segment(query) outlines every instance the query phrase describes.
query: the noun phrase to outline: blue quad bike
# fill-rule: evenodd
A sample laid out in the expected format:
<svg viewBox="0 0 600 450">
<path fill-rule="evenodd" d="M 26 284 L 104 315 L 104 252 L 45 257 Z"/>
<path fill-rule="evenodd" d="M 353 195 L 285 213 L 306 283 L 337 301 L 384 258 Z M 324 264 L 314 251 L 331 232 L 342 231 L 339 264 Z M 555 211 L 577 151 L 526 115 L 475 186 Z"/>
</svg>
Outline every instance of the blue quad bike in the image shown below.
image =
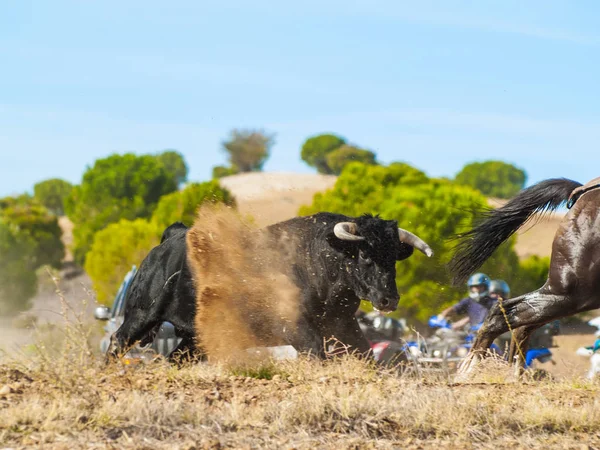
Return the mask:
<svg viewBox="0 0 600 450">
<path fill-rule="evenodd" d="M 463 330 L 452 330 L 452 326 L 446 319 L 433 316 L 429 319 L 428 324 L 431 328 L 436 330 L 431 338 L 421 341 L 411 341 L 406 344 L 407 350 L 413 354 L 421 369 L 435 370 L 437 368 L 449 373 L 453 371 L 461 360 L 466 356 L 471 349 L 477 334 L 482 324 L 471 326 Z M 535 369 L 536 362 L 543 363 L 550 362 L 554 363 L 551 350 L 546 347 L 536 347 L 528 349 L 525 355 L 525 369 Z M 503 350 L 495 341 L 489 349 L 501 356 L 504 354 Z M 547 333 L 546 329 L 542 328 L 540 333 Z"/>
</svg>

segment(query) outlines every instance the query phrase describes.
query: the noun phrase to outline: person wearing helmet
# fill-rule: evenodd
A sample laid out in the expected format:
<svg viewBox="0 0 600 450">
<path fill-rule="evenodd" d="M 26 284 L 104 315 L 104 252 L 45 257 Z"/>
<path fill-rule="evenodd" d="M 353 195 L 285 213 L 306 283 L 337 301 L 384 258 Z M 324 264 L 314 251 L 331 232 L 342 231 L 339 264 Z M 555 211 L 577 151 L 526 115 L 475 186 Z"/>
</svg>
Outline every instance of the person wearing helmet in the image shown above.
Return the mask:
<svg viewBox="0 0 600 450">
<path fill-rule="evenodd" d="M 475 273 L 469 279 L 467 283 L 469 291 L 468 297 L 464 298 L 454 305 L 441 312 L 437 318 L 445 318 L 449 315 L 461 315 L 465 314 L 468 316 L 456 322 L 451 326 L 455 330 L 460 329 L 468 323 L 473 327 L 480 325 L 484 320 L 489 310 L 495 301 L 490 295 L 490 279 L 485 273 Z"/>
<path fill-rule="evenodd" d="M 495 300 L 502 299 L 500 300 L 505 300 L 510 298 L 510 288 L 508 284 L 503 280 L 500 279 L 490 280 L 489 291 L 489 295 Z"/>
</svg>

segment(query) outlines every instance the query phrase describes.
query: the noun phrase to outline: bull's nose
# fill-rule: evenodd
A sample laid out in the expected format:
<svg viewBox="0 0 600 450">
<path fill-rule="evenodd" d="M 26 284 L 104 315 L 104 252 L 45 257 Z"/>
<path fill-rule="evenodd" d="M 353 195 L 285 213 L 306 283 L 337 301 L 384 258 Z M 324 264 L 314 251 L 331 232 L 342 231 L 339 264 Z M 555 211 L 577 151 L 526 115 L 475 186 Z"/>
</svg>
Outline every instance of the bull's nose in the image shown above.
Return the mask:
<svg viewBox="0 0 600 450">
<path fill-rule="evenodd" d="M 390 312 L 396 310 L 399 299 L 392 297 L 388 297 L 386 298 L 381 298 L 376 301 L 372 302 L 374 308 L 380 311 L 385 312 Z"/>
</svg>

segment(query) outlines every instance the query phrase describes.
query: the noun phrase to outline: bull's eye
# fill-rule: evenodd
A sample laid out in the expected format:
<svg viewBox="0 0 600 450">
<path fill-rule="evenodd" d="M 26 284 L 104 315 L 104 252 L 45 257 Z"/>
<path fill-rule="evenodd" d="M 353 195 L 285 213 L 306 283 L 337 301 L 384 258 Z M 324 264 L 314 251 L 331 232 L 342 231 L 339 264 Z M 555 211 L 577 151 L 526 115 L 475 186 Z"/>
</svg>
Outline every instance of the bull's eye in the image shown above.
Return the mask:
<svg viewBox="0 0 600 450">
<path fill-rule="evenodd" d="M 359 251 L 359 256 L 360 260 L 366 264 L 371 264 L 372 262 L 371 258 L 370 258 L 367 256 L 361 251 L 360 253 Z"/>
</svg>

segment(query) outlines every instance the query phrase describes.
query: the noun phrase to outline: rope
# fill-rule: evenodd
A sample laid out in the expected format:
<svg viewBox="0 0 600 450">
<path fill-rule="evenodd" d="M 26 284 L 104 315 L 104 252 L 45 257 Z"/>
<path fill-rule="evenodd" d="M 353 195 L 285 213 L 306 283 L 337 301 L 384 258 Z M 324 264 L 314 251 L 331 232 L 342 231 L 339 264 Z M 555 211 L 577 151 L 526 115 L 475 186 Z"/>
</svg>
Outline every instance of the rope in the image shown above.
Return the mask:
<svg viewBox="0 0 600 450">
<path fill-rule="evenodd" d="M 498 297 L 498 304 L 504 317 L 506 323 L 511 334 L 511 338 L 513 342 L 514 342 L 521 357 L 524 363 L 526 360 L 526 358 L 521 347 L 520 343 L 515 339 L 514 332 L 509 322 L 509 320 L 507 316 L 506 311 L 503 305 L 503 301 L 502 297 Z"/>
</svg>

